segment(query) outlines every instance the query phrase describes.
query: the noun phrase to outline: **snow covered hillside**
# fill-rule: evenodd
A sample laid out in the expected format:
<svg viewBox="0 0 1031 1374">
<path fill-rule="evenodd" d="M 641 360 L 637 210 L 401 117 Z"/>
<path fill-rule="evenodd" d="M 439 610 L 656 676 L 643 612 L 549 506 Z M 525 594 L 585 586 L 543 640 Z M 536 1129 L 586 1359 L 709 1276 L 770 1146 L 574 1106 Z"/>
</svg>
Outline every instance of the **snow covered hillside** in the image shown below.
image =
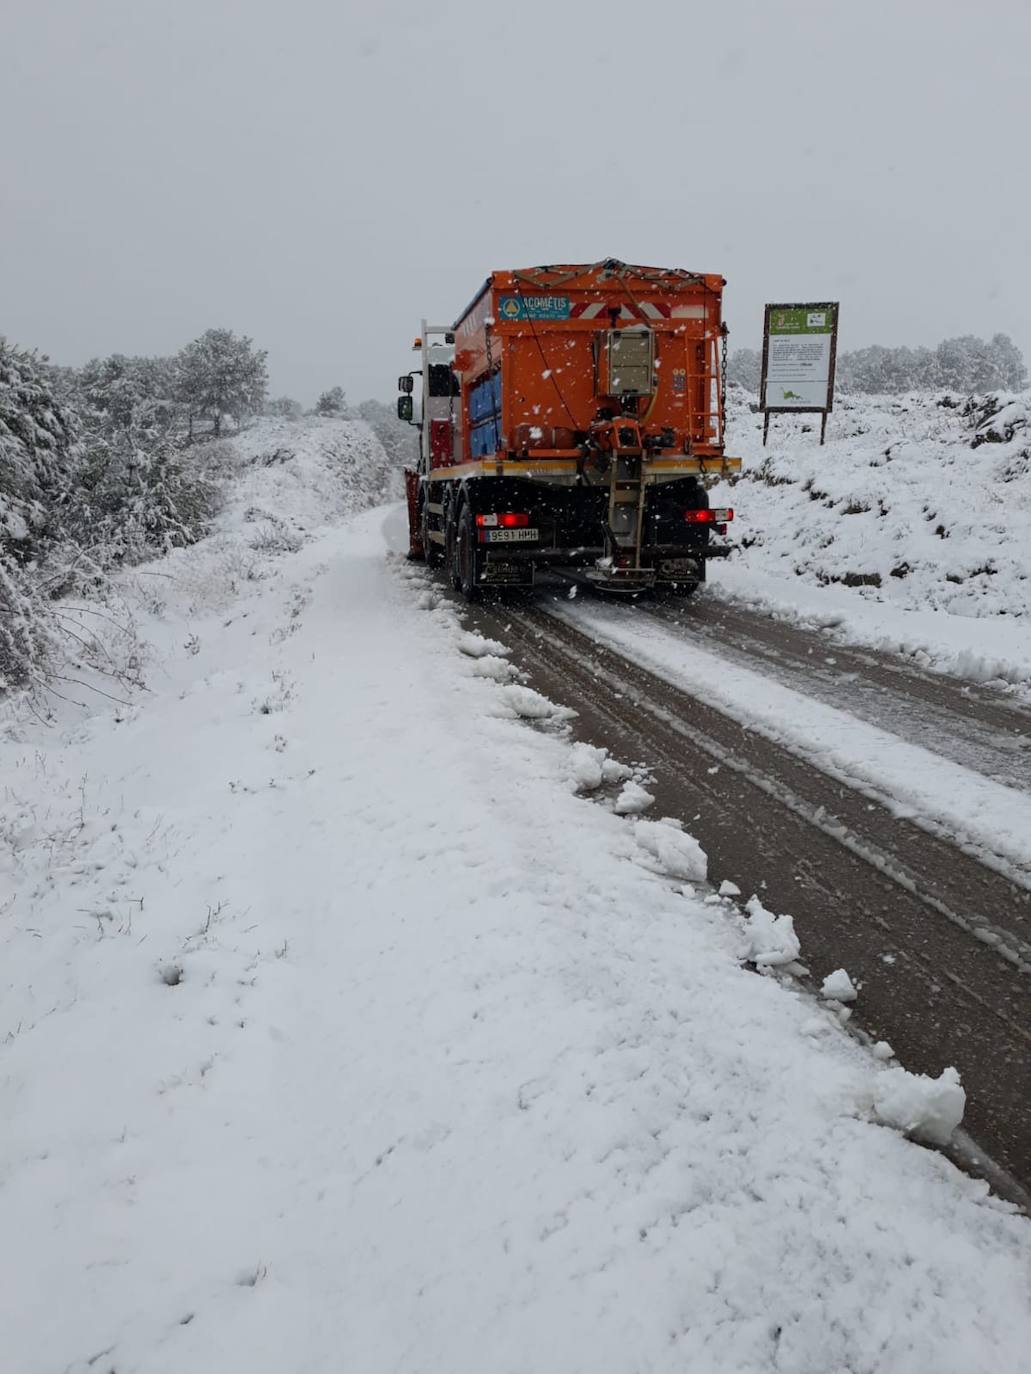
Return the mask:
<svg viewBox="0 0 1031 1374">
<path fill-rule="evenodd" d="M 361 426 L 257 426 L 238 442 L 247 470 L 215 536 L 142 569 L 138 585 L 156 588 L 136 614 L 147 685 L 125 701 L 59 702 L 54 726 L 10 707 L 0 740 L 5 790 L 0 805 L 0 1227 L 2 1364 L 18 1374 L 329 1374 L 503 1374 L 698 1370 L 720 1374 L 1018 1370 L 1031 1343 L 1031 1224 L 905 1133 L 941 1140 L 954 1127 L 964 1100 L 954 1074 L 919 1080 L 841 1032 L 855 990 L 845 972 L 816 1001 L 798 993 L 786 972 L 800 953 L 789 916 L 735 901 L 687 832 L 648 813 L 647 771 L 572 741 L 570 716 L 521 683 L 504 646 L 473 636 L 422 569 L 405 563 L 400 509 L 366 510 L 365 474 L 383 462 Z"/>
<path fill-rule="evenodd" d="M 819 447 L 819 417 L 772 416 L 768 448 L 761 448 L 762 416 L 750 412 L 744 392 L 732 389 L 729 449 L 745 458 L 742 478 L 714 489 L 712 500 L 736 507 L 734 534 L 743 551 L 713 575 L 715 592 L 766 601 L 786 613 L 840 627 L 848 637 L 924 656 L 930 663 L 962 675 L 1025 682 L 1031 678 L 1031 393 L 975 399 L 923 394 L 898 397 L 841 397 L 828 422 L 827 445 Z"/>
</svg>

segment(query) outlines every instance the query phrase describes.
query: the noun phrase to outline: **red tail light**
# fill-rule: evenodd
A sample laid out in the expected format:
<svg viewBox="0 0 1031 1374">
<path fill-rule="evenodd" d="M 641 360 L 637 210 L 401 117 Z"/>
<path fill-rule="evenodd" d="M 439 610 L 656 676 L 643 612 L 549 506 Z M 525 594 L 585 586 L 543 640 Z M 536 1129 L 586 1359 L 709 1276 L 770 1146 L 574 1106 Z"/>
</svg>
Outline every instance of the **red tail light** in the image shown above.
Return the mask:
<svg viewBox="0 0 1031 1374">
<path fill-rule="evenodd" d="M 525 513 L 489 513 L 476 515 L 476 523 L 478 527 L 501 528 L 512 528 L 527 527 L 529 523 L 529 516 Z"/>
<path fill-rule="evenodd" d="M 724 524 L 734 519 L 734 512 L 732 508 L 715 508 L 711 509 L 704 509 L 686 510 L 683 517 L 687 523 L 700 524 Z"/>
</svg>

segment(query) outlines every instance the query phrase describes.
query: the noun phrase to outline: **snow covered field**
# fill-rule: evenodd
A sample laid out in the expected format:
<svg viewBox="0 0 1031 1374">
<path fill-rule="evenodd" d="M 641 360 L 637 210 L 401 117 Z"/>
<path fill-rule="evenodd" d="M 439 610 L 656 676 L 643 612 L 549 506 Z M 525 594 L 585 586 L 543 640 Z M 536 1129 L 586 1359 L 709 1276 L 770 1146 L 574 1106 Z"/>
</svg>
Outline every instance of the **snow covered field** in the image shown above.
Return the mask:
<svg viewBox="0 0 1031 1374">
<path fill-rule="evenodd" d="M 819 446 L 819 417 L 773 416 L 767 449 L 761 448 L 762 416 L 750 412 L 743 392 L 731 392 L 728 449 L 744 458 L 743 478 L 712 490 L 712 504 L 731 504 L 737 511 L 732 533 L 744 551 L 714 571 L 711 593 L 739 598 L 801 623 L 820 626 L 844 640 L 903 653 L 928 667 L 975 680 L 1028 685 L 1031 679 L 1031 395 L 982 399 L 969 415 L 963 399 L 928 395 L 840 398 L 828 424 L 827 444 Z"/>
<path fill-rule="evenodd" d="M 293 433 L 293 457 L 254 462 L 218 536 L 147 569 L 162 592 L 140 614 L 149 689 L 126 704 L 63 705 L 56 726 L 9 712 L 0 745 L 5 788 L 0 807 L 0 1098 L 5 1126 L 0 1156 L 1 1364 L 20 1374 L 427 1372 L 789 1371 L 793 1374 L 1019 1370 L 1031 1344 L 1031 1225 L 896 1127 L 946 1135 L 963 1098 L 948 1073 L 934 1086 L 863 1050 L 840 1030 L 840 1003 L 802 998 L 779 973 L 797 954 L 789 918 L 723 898 L 690 837 L 639 812 L 648 777 L 571 743 L 567 718 L 517 680 L 503 648 L 471 637 L 419 568 L 404 564 L 399 510 L 355 511 L 362 465 L 379 461 L 365 429 L 330 421 Z M 251 456 L 273 455 L 280 441 L 259 431 L 248 438 Z"/>
</svg>

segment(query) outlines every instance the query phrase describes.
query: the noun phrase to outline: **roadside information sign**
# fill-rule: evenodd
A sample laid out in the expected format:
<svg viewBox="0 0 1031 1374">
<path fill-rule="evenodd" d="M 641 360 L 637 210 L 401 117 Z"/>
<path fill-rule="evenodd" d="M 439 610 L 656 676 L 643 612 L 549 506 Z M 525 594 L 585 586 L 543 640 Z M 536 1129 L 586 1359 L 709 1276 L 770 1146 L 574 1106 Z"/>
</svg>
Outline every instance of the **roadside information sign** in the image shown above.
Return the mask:
<svg viewBox="0 0 1031 1374">
<path fill-rule="evenodd" d="M 782 412 L 808 412 L 821 414 L 821 444 L 824 440 L 827 415 L 832 411 L 839 308 L 837 301 L 820 303 L 768 304 L 765 310 L 760 406 L 764 414 L 764 445 L 768 433 L 770 413 Z"/>
</svg>

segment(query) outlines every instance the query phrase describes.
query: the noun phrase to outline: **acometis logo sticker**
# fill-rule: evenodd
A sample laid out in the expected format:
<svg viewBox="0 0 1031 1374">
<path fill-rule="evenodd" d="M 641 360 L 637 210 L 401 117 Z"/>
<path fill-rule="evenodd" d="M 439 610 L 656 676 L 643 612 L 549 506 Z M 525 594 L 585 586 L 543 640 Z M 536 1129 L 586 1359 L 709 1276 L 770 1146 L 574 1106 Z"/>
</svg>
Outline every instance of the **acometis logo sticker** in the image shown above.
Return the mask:
<svg viewBox="0 0 1031 1374">
<path fill-rule="evenodd" d="M 529 319 L 556 320 L 570 318 L 571 302 L 569 296 L 559 295 L 520 295 L 520 296 L 501 296 L 498 307 L 501 318 L 508 320 Z"/>
</svg>

